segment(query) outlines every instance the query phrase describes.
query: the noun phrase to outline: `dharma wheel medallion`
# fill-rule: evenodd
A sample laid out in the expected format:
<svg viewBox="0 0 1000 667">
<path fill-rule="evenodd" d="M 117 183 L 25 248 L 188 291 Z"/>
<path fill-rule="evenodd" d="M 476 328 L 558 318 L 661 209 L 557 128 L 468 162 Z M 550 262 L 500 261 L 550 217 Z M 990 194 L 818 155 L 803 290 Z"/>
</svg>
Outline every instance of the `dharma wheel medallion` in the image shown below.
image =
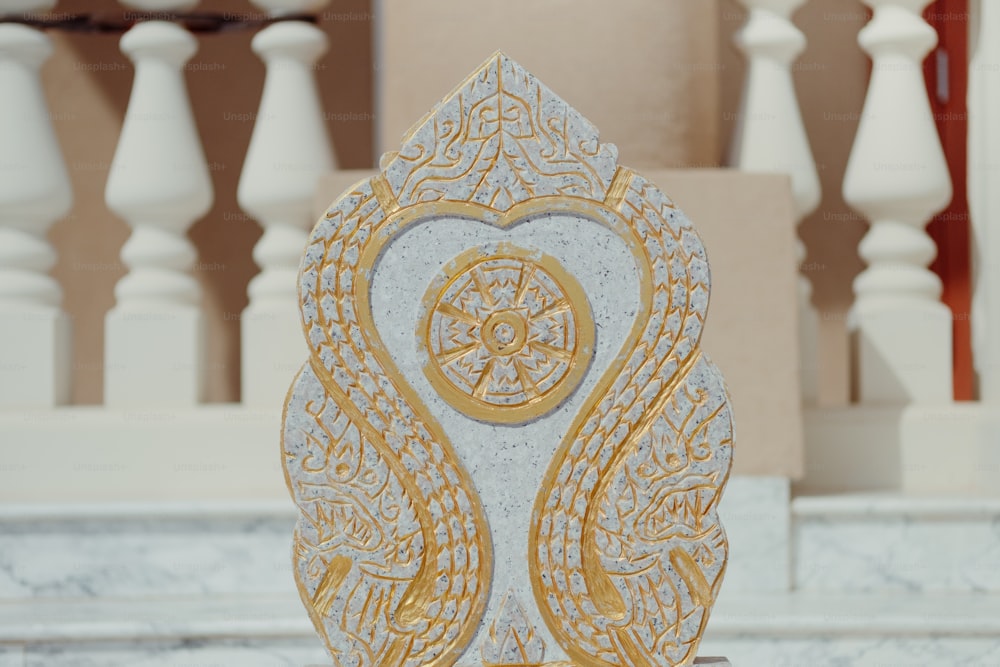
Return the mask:
<svg viewBox="0 0 1000 667">
<path fill-rule="evenodd" d="M 578 283 L 550 256 L 533 257 L 531 252 L 506 244 L 492 252 L 488 248 L 476 249 L 451 263 L 455 270 L 441 276 L 424 298 L 425 314 L 420 325 L 428 360 L 425 370 L 432 385 L 454 408 L 483 421 L 510 422 L 523 421 L 544 414 L 557 405 L 577 386 L 587 368 L 593 345 L 594 329 L 587 301 Z"/>
</svg>

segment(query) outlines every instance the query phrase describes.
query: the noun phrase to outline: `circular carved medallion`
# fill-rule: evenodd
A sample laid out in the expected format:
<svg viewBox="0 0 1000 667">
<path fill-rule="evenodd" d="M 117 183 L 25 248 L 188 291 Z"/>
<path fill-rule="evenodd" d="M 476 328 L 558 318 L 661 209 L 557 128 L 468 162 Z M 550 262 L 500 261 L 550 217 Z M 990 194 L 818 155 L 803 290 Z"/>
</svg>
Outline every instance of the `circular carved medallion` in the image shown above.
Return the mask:
<svg viewBox="0 0 1000 667">
<path fill-rule="evenodd" d="M 424 297 L 419 339 L 426 354 L 425 372 L 435 389 L 450 405 L 469 416 L 486 422 L 519 423 L 551 411 L 577 387 L 588 366 L 593 352 L 594 327 L 586 297 L 576 280 L 552 257 L 501 243 L 494 253 L 479 247 L 452 260 Z"/>
</svg>

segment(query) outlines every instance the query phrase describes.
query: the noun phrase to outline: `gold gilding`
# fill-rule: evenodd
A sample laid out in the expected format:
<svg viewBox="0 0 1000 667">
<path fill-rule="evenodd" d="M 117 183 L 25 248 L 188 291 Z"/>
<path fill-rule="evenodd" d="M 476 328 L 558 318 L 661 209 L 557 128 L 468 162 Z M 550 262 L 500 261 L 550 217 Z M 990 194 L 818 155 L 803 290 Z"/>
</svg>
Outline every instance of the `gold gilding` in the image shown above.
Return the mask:
<svg viewBox="0 0 1000 667">
<path fill-rule="evenodd" d="M 449 667 L 465 654 L 479 626 L 492 585 L 493 555 L 488 523 L 474 485 L 441 427 L 389 354 L 373 321 L 370 283 L 386 247 L 408 229 L 427 220 L 453 218 L 506 230 L 537 215 L 564 214 L 597 222 L 616 234 L 630 251 L 639 283 L 639 306 L 626 338 L 568 426 L 537 493 L 528 532 L 528 575 L 541 618 L 573 663 L 534 662 L 523 652 L 526 665 L 691 665 L 724 569 L 726 542 L 713 511 L 729 471 L 685 477 L 685 487 L 663 482 L 691 461 L 709 461 L 708 423 L 729 415 L 690 380 L 702 358 L 697 341 L 703 313 L 690 304 L 692 291 L 707 287 L 690 267 L 701 248 L 692 230 L 672 224 L 673 204 L 647 194 L 654 188 L 625 167 L 601 171 L 593 160 L 605 150 L 596 142 L 571 141 L 565 114 L 545 118 L 535 80 L 498 54 L 473 74 L 406 136 L 406 150 L 386 156 L 380 174 L 350 190 L 330 208 L 323 234 L 315 234 L 301 274 L 315 277 L 299 295 L 317 314 L 303 322 L 311 354 L 309 368 L 324 388 L 311 416 L 329 444 L 326 456 L 346 442 L 350 429 L 373 454 L 327 467 L 330 484 L 318 493 L 334 495 L 338 479 L 378 460 L 406 497 L 420 528 L 405 538 L 423 545 L 408 556 L 407 578 L 390 581 L 395 608 L 369 586 L 379 574 L 343 550 L 323 556 L 314 593 L 308 595 L 299 567 L 295 579 L 310 616 L 336 660 L 342 658 L 326 627 L 355 638 L 369 632 L 365 614 L 380 604 L 378 618 L 391 618 L 387 632 L 362 659 L 363 665 Z M 447 264 L 421 300 L 417 336 L 430 384 L 448 403 L 470 417 L 488 423 L 520 423 L 550 413 L 580 385 L 593 357 L 595 326 L 586 294 L 559 262 L 532 249 L 501 243 L 470 249 Z M 632 508 L 603 506 L 617 475 L 631 459 L 655 449 L 662 474 L 651 475 L 647 496 L 632 488 Z M 532 177 L 519 181 L 517 193 L 485 175 L 526 145 L 535 148 L 545 170 L 532 163 L 528 171 L 561 184 L 557 194 L 535 192 Z M 310 513 L 309 520 L 331 534 L 362 519 Z M 288 475 L 292 452 L 285 451 L 285 477 L 303 516 L 312 510 L 301 483 Z M 335 434 L 321 419 L 327 398 L 341 410 L 348 428 Z M 649 623 L 666 633 L 677 630 L 677 658 L 662 655 Z M 632 511 L 634 534 L 607 529 L 606 513 Z M 431 133 L 420 130 L 456 99 L 466 117 L 446 117 Z M 299 565 L 319 548 L 296 530 L 295 557 Z M 364 611 L 356 615 L 335 606 L 357 591 Z M 624 584 L 621 572 L 634 568 L 637 581 L 655 567 L 659 578 Z M 464 162 L 455 147 L 495 145 Z M 681 625 L 699 613 L 695 635 L 679 639 Z M 467 181 L 480 184 L 461 198 L 451 194 Z M 615 401 L 626 406 L 610 415 L 602 411 Z M 404 545 L 385 542 L 377 548 L 404 551 Z M 523 363 L 527 353 L 546 370 Z M 689 299 L 674 304 L 675 288 Z M 442 609 L 460 610 L 442 622 Z M 723 560 L 707 578 L 705 566 Z"/>
<path fill-rule="evenodd" d="M 312 599 L 313 605 L 319 613 L 325 615 L 328 611 L 336 594 L 349 572 L 353 564 L 352 560 L 345 556 L 335 556 L 331 560 L 323 577 Z"/>
<path fill-rule="evenodd" d="M 713 595 L 710 587 L 698 565 L 690 555 L 682 547 L 674 547 L 669 554 L 669 561 L 682 579 L 687 583 L 691 595 L 697 604 L 708 606 L 713 604 Z"/>
<path fill-rule="evenodd" d="M 593 352 L 594 326 L 585 294 L 576 280 L 552 257 L 502 242 L 496 249 L 474 248 L 451 261 L 424 296 L 418 331 L 427 360 L 423 369 L 431 384 L 451 406 L 473 418 L 484 422 L 513 423 L 533 419 L 554 409 L 575 389 L 588 367 Z"/>
</svg>

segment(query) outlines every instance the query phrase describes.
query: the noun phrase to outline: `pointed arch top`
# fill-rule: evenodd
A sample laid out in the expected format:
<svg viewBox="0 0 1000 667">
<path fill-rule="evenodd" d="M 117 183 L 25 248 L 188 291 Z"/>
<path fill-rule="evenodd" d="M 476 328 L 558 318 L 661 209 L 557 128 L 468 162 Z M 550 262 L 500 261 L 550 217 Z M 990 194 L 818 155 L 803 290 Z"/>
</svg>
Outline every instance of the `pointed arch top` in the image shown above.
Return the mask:
<svg viewBox="0 0 1000 667">
<path fill-rule="evenodd" d="M 617 148 L 612 144 L 600 142 L 597 128 L 514 60 L 497 51 L 439 103 L 405 135 L 401 149 L 383 162 L 383 173 L 395 199 L 401 206 L 430 201 L 471 201 L 502 211 L 530 198 L 551 195 L 565 195 L 600 201 L 606 196 L 617 168 Z"/>
</svg>

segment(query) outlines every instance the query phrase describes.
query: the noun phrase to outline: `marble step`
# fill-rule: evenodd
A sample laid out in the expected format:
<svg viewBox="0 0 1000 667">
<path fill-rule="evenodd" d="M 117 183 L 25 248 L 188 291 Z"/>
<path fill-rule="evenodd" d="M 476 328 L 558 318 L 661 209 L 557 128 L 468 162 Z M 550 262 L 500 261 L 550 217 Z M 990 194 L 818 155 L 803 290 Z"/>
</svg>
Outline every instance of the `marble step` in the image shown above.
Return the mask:
<svg viewBox="0 0 1000 667">
<path fill-rule="evenodd" d="M 296 512 L 289 501 L 220 501 L 193 503 L 166 502 L 113 504 L 0 505 L 0 601 L 39 598 L 155 597 L 159 596 L 271 594 L 294 593 L 290 556 L 290 537 Z M 779 592 L 790 589 L 807 591 L 1000 593 L 1000 499 L 909 498 L 898 496 L 859 495 L 799 497 L 789 503 L 786 484 L 765 478 L 733 478 L 721 508 L 732 550 L 724 592 L 737 594 Z"/>
<path fill-rule="evenodd" d="M 290 501 L 242 502 L 21 505 L 0 505 L 0 601 L 26 599 L 77 599 L 176 596 L 206 596 L 287 594 L 296 591 L 292 575 L 290 547 L 295 511 Z"/>
<path fill-rule="evenodd" d="M 257 640 L 264 639 L 295 640 L 319 647 L 319 642 L 300 599 L 294 594 L 226 595 L 178 596 L 157 598 L 76 600 L 40 599 L 0 603 L 0 644 L 29 644 L 95 642 L 164 642 L 185 640 L 202 641 L 229 639 Z"/>
<path fill-rule="evenodd" d="M 0 603 L 0 666 L 81 665 L 165 667 L 169 665 L 237 665 L 243 666 L 326 664 L 327 659 L 295 594 L 182 597 L 139 599 L 62 600 L 46 599 Z M 931 664 L 996 665 L 1000 659 L 1000 596 L 917 593 L 891 595 L 861 594 L 791 593 L 722 596 L 706 633 L 702 655 L 727 655 L 735 666 L 927 665 Z"/>
<path fill-rule="evenodd" d="M 93 642 L 0 646 L 0 667 L 300 667 L 311 665 L 331 665 L 330 659 L 324 650 L 297 640 L 263 639 L 223 639 L 209 642 L 187 640 L 158 642 L 124 643 Z"/>
<path fill-rule="evenodd" d="M 238 501 L 23 504 L 0 504 L 0 600 L 125 598 L 206 595 L 263 595 L 296 592 L 291 567 L 291 533 L 297 514 L 290 500 L 272 501 Z M 788 481 L 780 478 L 733 477 L 720 508 L 730 541 L 730 557 L 725 588 L 741 592 L 771 592 L 787 590 L 789 573 Z"/>
<path fill-rule="evenodd" d="M 1000 595 L 929 593 L 882 593 L 852 594 L 811 591 L 767 596 L 720 596 L 702 646 L 702 654 L 727 655 L 735 666 L 800 667 L 921 667 L 933 665 L 972 667 L 995 667 L 1000 661 Z"/>
<path fill-rule="evenodd" d="M 286 667 L 330 663 L 297 595 L 285 593 L 264 595 L 200 595 L 153 598 L 102 598 L 70 600 L 44 597 L 34 599 L 0 602 L 0 667 L 191 667 L 195 666 Z"/>
<path fill-rule="evenodd" d="M 312 626 L 297 594 L 197 596 L 162 598 L 79 600 L 35 600 L 0 603 L 0 644 L 26 644 L 127 641 L 132 642 L 181 640 L 260 639 L 299 640 L 318 645 Z M 713 639 L 751 638 L 870 637 L 922 638 L 932 636 L 959 638 L 1000 638 L 1000 595 L 908 594 L 836 594 L 796 592 L 784 594 L 720 595 L 705 637 Z"/>
<path fill-rule="evenodd" d="M 855 592 L 907 592 L 1000 593 L 1000 498 L 907 497 L 898 495 L 852 494 L 840 496 L 805 496 L 794 499 L 792 505 L 793 586 L 796 590 Z"/>
</svg>

